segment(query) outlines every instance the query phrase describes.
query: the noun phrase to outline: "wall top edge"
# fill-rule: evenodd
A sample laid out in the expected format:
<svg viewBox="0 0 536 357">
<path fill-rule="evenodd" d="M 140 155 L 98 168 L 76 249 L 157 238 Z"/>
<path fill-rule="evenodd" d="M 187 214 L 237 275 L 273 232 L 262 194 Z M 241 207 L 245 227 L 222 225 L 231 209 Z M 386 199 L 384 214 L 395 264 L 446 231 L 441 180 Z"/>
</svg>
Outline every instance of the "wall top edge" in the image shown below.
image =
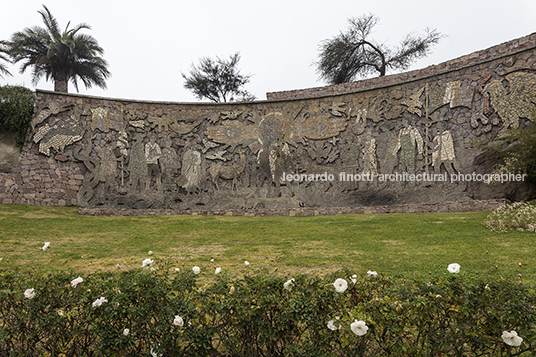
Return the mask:
<svg viewBox="0 0 536 357">
<path fill-rule="evenodd" d="M 280 101 L 285 99 L 276 99 L 286 95 L 296 95 L 293 97 L 289 97 L 285 100 L 299 100 L 337 96 L 366 91 L 412 82 L 478 65 L 521 53 L 536 48 L 536 31 L 526 36 L 518 38 L 481 50 L 477 51 L 452 59 L 437 64 L 433 64 L 426 67 L 405 72 L 391 74 L 381 77 L 368 78 L 357 81 L 339 84 L 271 92 L 267 92 L 266 95 L 269 101 Z M 346 87 L 359 84 L 361 88 L 357 89 L 353 88 L 343 89 Z M 325 91 L 331 88 L 334 88 L 333 93 L 326 94 Z M 400 81 L 392 83 L 396 77 L 401 77 Z M 315 90 L 318 94 L 314 94 Z"/>
<path fill-rule="evenodd" d="M 244 105 L 261 103 L 278 102 L 282 100 L 262 100 L 246 102 L 191 102 L 169 101 L 161 101 L 147 100 L 133 99 L 123 98 L 109 97 L 90 95 L 75 93 L 65 93 L 47 90 L 39 89 L 35 89 L 36 93 L 40 93 L 53 95 L 60 96 L 65 96 L 79 98 L 84 98 L 102 100 L 106 100 L 126 102 L 133 103 L 152 104 L 167 105 L 182 105 L 205 106 L 213 106 Z"/>
</svg>

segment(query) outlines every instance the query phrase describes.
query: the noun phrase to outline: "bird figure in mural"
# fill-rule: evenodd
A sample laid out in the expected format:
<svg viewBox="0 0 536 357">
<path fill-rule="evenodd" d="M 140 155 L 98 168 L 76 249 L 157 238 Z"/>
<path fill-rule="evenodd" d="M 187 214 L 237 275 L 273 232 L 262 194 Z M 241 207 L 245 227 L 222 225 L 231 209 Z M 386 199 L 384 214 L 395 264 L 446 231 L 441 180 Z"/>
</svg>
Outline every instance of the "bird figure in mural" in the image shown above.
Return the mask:
<svg viewBox="0 0 536 357">
<path fill-rule="evenodd" d="M 519 128 L 519 118 L 526 118 L 536 123 L 536 74 L 523 72 L 515 72 L 507 75 L 503 78 L 508 82 L 509 90 L 505 88 L 501 80 L 494 80 L 484 86 L 483 92 L 488 94 L 491 105 L 503 121 L 505 128 Z"/>
<path fill-rule="evenodd" d="M 246 118 L 252 123 L 246 123 L 239 120 L 227 120 L 216 126 L 207 128 L 205 132 L 208 138 L 217 143 L 230 145 L 232 152 L 236 146 L 240 145 L 249 147 L 253 153 L 257 154 L 257 160 L 260 168 L 261 182 L 265 179 L 278 185 L 279 174 L 283 172 L 291 172 L 295 169 L 292 165 L 289 145 L 294 147 L 299 142 L 303 142 L 309 139 L 315 140 L 333 138 L 346 129 L 347 121 L 346 117 L 333 117 L 329 115 L 316 112 L 305 112 L 300 109 L 297 113 L 289 114 L 278 112 L 271 112 L 263 116 L 254 114 Z"/>
</svg>

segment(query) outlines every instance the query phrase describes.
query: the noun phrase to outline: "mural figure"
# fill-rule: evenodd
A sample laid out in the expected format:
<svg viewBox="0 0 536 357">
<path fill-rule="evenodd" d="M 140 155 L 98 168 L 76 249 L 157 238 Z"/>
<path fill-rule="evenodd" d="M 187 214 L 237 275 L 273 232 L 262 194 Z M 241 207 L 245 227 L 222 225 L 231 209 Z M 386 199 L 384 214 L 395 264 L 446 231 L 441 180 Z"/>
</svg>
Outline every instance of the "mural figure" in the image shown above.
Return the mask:
<svg viewBox="0 0 536 357">
<path fill-rule="evenodd" d="M 111 193 L 112 188 L 116 185 L 117 167 L 117 160 L 115 155 L 113 146 L 109 144 L 102 147 L 99 151 L 97 155 L 100 160 L 100 165 L 97 167 L 98 171 L 96 174 L 98 179 L 100 183 L 101 191 L 101 195 L 105 196 Z"/>
<path fill-rule="evenodd" d="M 92 114 L 90 127 L 92 132 L 94 132 L 97 128 L 103 132 L 104 132 L 108 133 L 110 129 L 110 119 L 108 114 L 108 110 L 105 109 L 101 107 L 99 107 L 95 109 L 91 109 Z"/>
<path fill-rule="evenodd" d="M 370 129 L 367 129 L 365 136 L 366 140 L 363 147 L 362 160 L 362 165 L 363 169 L 362 174 L 367 175 L 372 181 L 373 187 L 376 185 L 378 172 L 377 168 L 376 145 L 376 138 L 372 137 L 372 133 Z M 361 189 L 368 185 L 371 181 L 361 181 L 359 187 Z"/>
<path fill-rule="evenodd" d="M 148 172 L 145 154 L 144 146 L 142 142 L 143 136 L 141 133 L 136 133 L 134 142 L 131 146 L 131 150 L 129 160 L 128 168 L 130 175 L 130 185 L 133 190 L 137 191 L 141 191 L 143 187 L 147 181 L 148 177 Z"/>
<path fill-rule="evenodd" d="M 33 141 L 39 144 L 39 152 L 50 157 L 50 149 L 53 148 L 58 152 L 63 153 L 65 147 L 83 139 L 84 129 L 79 124 L 77 118 L 72 114 L 69 118 L 62 118 L 54 117 L 48 122 L 38 128 L 33 137 Z"/>
<path fill-rule="evenodd" d="M 238 190 L 237 184 L 237 179 L 241 176 L 245 169 L 246 165 L 246 156 L 243 151 L 239 151 L 239 161 L 238 165 L 229 165 L 215 164 L 208 168 L 208 173 L 213 184 L 218 191 L 220 190 L 218 183 L 218 179 L 221 178 L 227 180 L 232 180 L 231 190 L 235 189 Z"/>
<path fill-rule="evenodd" d="M 377 139 L 377 156 L 380 167 L 380 173 L 385 174 L 392 174 L 398 162 L 398 152 L 401 147 L 400 141 L 394 129 L 394 125 L 389 121 L 385 121 L 380 127 L 380 133 Z"/>
<path fill-rule="evenodd" d="M 145 160 L 146 158 L 148 177 L 146 183 L 146 190 L 149 190 L 151 185 L 152 179 L 154 177 L 156 181 L 156 189 L 161 190 L 162 186 L 160 166 L 159 165 L 159 160 L 162 154 L 161 150 L 159 146 L 156 142 L 156 136 L 152 135 L 149 142 L 145 146 Z"/>
<path fill-rule="evenodd" d="M 402 124 L 403 127 L 399 133 L 400 150 L 401 150 L 399 162 L 399 172 L 406 172 L 410 175 L 415 174 L 415 164 L 416 152 L 415 148 L 417 145 L 417 152 L 418 154 L 417 159 L 422 159 L 423 149 L 423 138 L 417 129 L 410 124 L 407 119 L 403 119 Z M 409 181 L 410 185 L 415 183 L 413 181 Z"/>
<path fill-rule="evenodd" d="M 201 153 L 193 149 L 189 149 L 183 156 L 182 165 L 182 169 L 181 174 L 183 179 L 180 186 L 190 193 L 194 192 L 198 189 L 200 185 L 202 172 L 201 171 Z"/>
<path fill-rule="evenodd" d="M 505 128 L 519 128 L 519 118 L 526 118 L 530 120 L 534 123 L 536 122 L 536 74 L 532 73 L 516 72 L 504 76 L 509 85 L 509 91 L 506 90 L 501 80 L 494 80 L 484 86 L 484 93 L 487 93 L 492 106 L 503 121 Z"/>
<path fill-rule="evenodd" d="M 124 188 L 125 170 L 125 164 L 128 159 L 128 138 L 127 134 L 124 130 L 120 130 L 117 136 L 116 151 L 116 156 L 120 157 L 121 167 L 120 165 L 121 171 L 121 175 L 120 186 Z"/>
<path fill-rule="evenodd" d="M 422 111 L 421 109 L 423 105 L 421 101 L 420 102 L 420 98 L 425 89 L 425 87 L 423 87 L 418 91 L 409 97 L 411 98 L 406 102 L 401 103 L 409 107 L 406 109 L 411 113 L 420 116 L 422 116 Z"/>
<path fill-rule="evenodd" d="M 460 171 L 458 163 L 455 156 L 454 145 L 452 135 L 450 131 L 446 130 L 446 126 L 444 121 L 440 121 L 436 130 L 436 134 L 433 139 L 432 144 L 432 164 L 435 174 L 439 174 L 440 172 L 441 165 L 443 165 L 447 171 L 449 175 L 453 175 Z"/>
<path fill-rule="evenodd" d="M 345 139 L 345 143 L 341 147 L 340 151 L 341 171 L 351 175 L 354 175 L 358 173 L 359 165 L 359 157 L 361 152 L 363 148 L 362 145 L 355 141 L 354 140 L 354 135 L 348 135 Z M 346 189 L 352 189 L 357 188 L 357 181 L 345 182 L 344 186 L 342 186 Z"/>
<path fill-rule="evenodd" d="M 168 190 L 172 190 L 175 186 L 175 180 L 174 182 L 175 175 L 181 167 L 179 158 L 174 148 L 171 148 L 172 140 L 168 138 L 165 141 L 165 146 L 162 150 L 162 154 L 159 160 L 161 170 L 162 182 L 164 188 Z"/>
</svg>

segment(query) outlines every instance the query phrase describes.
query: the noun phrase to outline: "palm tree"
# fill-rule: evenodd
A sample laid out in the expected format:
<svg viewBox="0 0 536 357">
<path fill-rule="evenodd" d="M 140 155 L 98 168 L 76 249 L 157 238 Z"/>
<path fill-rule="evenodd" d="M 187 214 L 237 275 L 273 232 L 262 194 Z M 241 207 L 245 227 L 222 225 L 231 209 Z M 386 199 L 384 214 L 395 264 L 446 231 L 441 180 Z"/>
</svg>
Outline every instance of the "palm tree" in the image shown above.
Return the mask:
<svg viewBox="0 0 536 357">
<path fill-rule="evenodd" d="M 62 33 L 57 22 L 45 5 L 44 9 L 37 12 L 42 16 L 45 28 L 37 26 L 12 34 L 11 40 L 7 42 L 8 52 L 14 63 L 24 61 L 19 72 L 24 73 L 29 67 L 33 67 L 32 81 L 35 85 L 44 75 L 46 80 L 52 79 L 55 91 L 68 93 L 68 82 L 71 81 L 78 92 L 78 80 L 82 81 L 87 89 L 94 85 L 106 89 L 106 79 L 111 75 L 107 68 L 108 64 L 101 56 L 104 51 L 92 36 L 85 34 L 80 34 L 79 31 L 85 29 L 91 29 L 89 25 L 82 23 L 69 30 L 70 21 Z"/>
<path fill-rule="evenodd" d="M 7 51 L 5 45 L 6 45 L 5 41 L 0 41 L 0 61 L 3 61 L 10 62 L 7 56 Z M 11 74 L 7 69 L 7 68 L 4 64 L 0 62 L 0 78 L 4 76 L 2 75 L 11 75 Z"/>
</svg>

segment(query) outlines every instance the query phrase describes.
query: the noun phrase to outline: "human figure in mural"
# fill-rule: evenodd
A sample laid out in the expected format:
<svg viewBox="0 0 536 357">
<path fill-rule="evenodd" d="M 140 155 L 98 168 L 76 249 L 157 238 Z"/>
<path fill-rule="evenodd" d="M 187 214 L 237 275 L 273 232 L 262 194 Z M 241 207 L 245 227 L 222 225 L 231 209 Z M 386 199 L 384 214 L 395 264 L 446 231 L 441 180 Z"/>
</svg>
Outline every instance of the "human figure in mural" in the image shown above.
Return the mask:
<svg viewBox="0 0 536 357">
<path fill-rule="evenodd" d="M 171 148 L 172 140 L 168 138 L 165 141 L 165 145 L 162 150 L 162 154 L 159 161 L 160 165 L 162 178 L 162 182 L 164 189 L 168 189 L 172 190 L 175 186 L 174 178 L 176 173 L 180 169 L 181 165 L 179 158 L 174 148 Z"/>
<path fill-rule="evenodd" d="M 101 185 L 101 190 L 100 194 L 104 197 L 111 193 L 112 188 L 116 185 L 117 167 L 117 160 L 115 156 L 113 145 L 108 141 L 107 144 L 99 150 L 98 154 L 97 154 L 100 160 L 100 164 L 98 167 L 98 171 L 96 174 Z"/>
<path fill-rule="evenodd" d="M 161 173 L 159 164 L 159 160 L 162 153 L 160 147 L 156 142 L 156 136 L 151 134 L 150 141 L 146 143 L 145 148 L 145 157 L 147 165 L 147 169 L 148 177 L 146 181 L 146 185 L 145 189 L 150 190 L 153 176 L 156 182 L 155 184 L 158 191 L 162 189 Z"/>
<path fill-rule="evenodd" d="M 438 122 L 437 127 L 435 130 L 435 135 L 432 141 L 432 164 L 435 174 L 440 174 L 442 164 L 444 166 L 449 175 L 453 175 L 457 173 L 461 172 L 459 165 L 455 156 L 454 145 L 452 135 L 450 131 L 446 129 L 446 124 L 443 120 Z"/>
<path fill-rule="evenodd" d="M 125 163 L 128 162 L 128 137 L 126 131 L 122 129 L 118 132 L 116 146 L 116 156 L 119 157 L 121 173 L 120 178 L 120 185 L 121 189 L 124 185 L 125 173 L 126 170 Z"/>
<path fill-rule="evenodd" d="M 410 175 L 415 174 L 415 170 L 416 146 L 417 148 L 417 159 L 422 161 L 423 149 L 423 139 L 420 133 L 413 125 L 409 123 L 407 119 L 403 119 L 402 124 L 402 128 L 398 135 L 400 146 L 399 173 L 407 172 Z M 409 185 L 414 185 L 415 181 L 409 181 Z"/>
<path fill-rule="evenodd" d="M 363 148 L 358 142 L 354 140 L 355 138 L 353 134 L 348 134 L 344 140 L 344 144 L 341 144 L 340 154 L 341 166 L 342 164 L 341 171 L 349 174 L 354 175 L 358 173 L 359 165 L 359 157 L 361 152 Z M 341 187 L 344 189 L 353 189 L 357 188 L 357 181 L 351 181 L 343 183 L 345 184 Z"/>
<path fill-rule="evenodd" d="M 372 131 L 369 127 L 365 133 L 365 142 L 363 147 L 362 158 L 362 165 L 363 169 L 362 174 L 367 175 L 368 179 L 360 182 L 359 188 L 363 189 L 368 186 L 372 183 L 372 186 L 376 186 L 378 172 L 377 168 L 376 145 L 376 139 L 372 135 Z"/>
<path fill-rule="evenodd" d="M 132 190 L 137 191 L 141 191 L 146 182 L 148 178 L 148 173 L 146 160 L 144 146 L 142 142 L 143 138 L 143 134 L 136 132 L 135 137 L 135 141 L 132 143 L 128 167 L 130 178 L 129 182 Z"/>
<path fill-rule="evenodd" d="M 271 145 L 266 145 L 260 149 L 257 157 L 258 169 L 256 173 L 258 176 L 257 187 L 262 187 L 265 180 L 268 181 L 268 187 L 272 187 L 272 184 L 275 184 L 275 190 L 274 194 L 277 195 L 280 193 L 280 185 L 281 187 L 283 173 L 294 174 L 294 166 L 290 151 L 289 145 L 278 137 L 272 140 Z"/>
<path fill-rule="evenodd" d="M 398 152 L 401 147 L 400 141 L 394 129 L 394 125 L 390 121 L 386 121 L 379 126 L 380 131 L 377 142 L 377 156 L 379 163 L 379 170 L 381 174 L 392 174 L 398 162 Z"/>
<path fill-rule="evenodd" d="M 191 193 L 199 189 L 202 174 L 201 169 L 201 153 L 193 149 L 190 149 L 185 152 L 182 162 L 181 176 L 183 179 L 180 185 L 190 193 Z"/>
</svg>

